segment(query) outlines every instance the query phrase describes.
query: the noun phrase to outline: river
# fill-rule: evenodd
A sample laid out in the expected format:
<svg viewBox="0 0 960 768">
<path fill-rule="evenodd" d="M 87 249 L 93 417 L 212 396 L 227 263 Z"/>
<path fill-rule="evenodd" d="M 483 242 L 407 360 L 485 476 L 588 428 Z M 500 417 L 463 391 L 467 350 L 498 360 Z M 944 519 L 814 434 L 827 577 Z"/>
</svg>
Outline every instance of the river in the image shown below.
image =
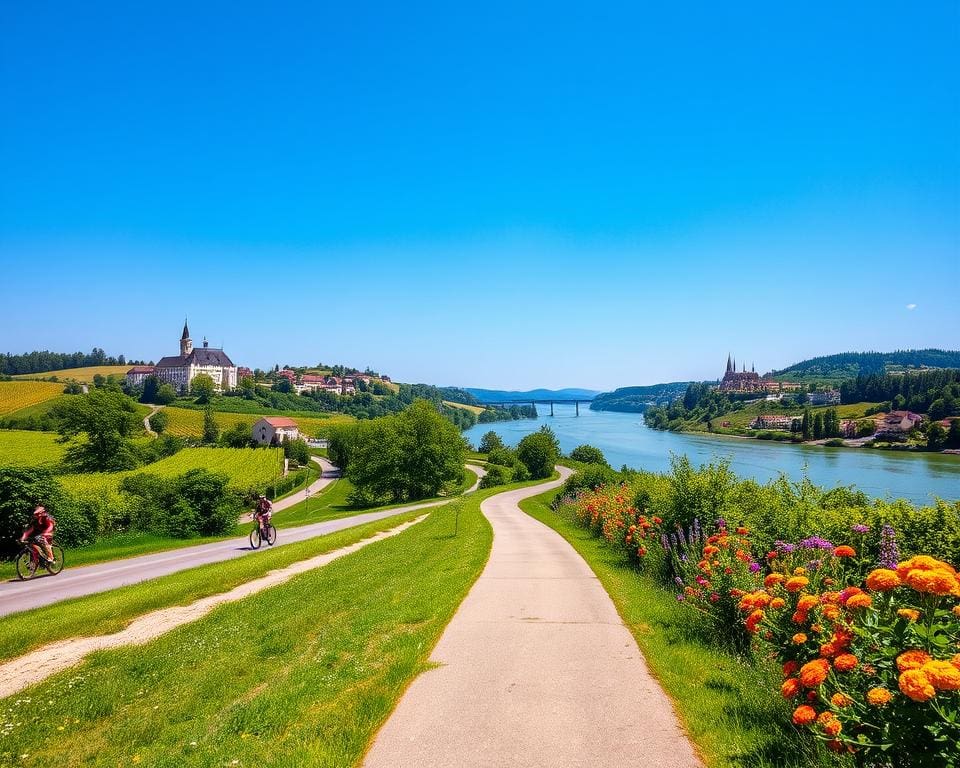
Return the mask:
<svg viewBox="0 0 960 768">
<path fill-rule="evenodd" d="M 765 481 L 784 473 L 793 480 L 800 480 L 805 469 L 811 481 L 821 486 L 854 485 L 869 495 L 881 498 L 904 498 L 918 504 L 929 504 L 935 496 L 951 500 L 960 499 L 960 456 L 801 445 L 737 438 L 657 431 L 644 426 L 641 414 L 592 411 L 582 405 L 579 416 L 575 416 L 573 406 L 556 405 L 554 418 L 546 414 L 534 419 L 476 425 L 463 434 L 475 447 L 484 433 L 492 429 L 509 445 L 514 446 L 524 436 L 547 424 L 553 429 L 565 454 L 580 444 L 588 443 L 601 449 L 611 465 L 618 468 L 622 465 L 652 471 L 669 471 L 671 454 L 686 454 L 694 464 L 702 464 L 721 457 L 729 458 L 733 470 L 739 475 Z"/>
</svg>

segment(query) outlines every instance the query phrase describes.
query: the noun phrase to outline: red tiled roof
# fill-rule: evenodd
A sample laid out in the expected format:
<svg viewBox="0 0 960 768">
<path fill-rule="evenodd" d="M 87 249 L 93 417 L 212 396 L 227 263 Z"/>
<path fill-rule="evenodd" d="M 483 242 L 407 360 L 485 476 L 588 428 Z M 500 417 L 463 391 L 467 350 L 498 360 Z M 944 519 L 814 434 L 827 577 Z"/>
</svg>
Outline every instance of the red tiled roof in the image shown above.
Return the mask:
<svg viewBox="0 0 960 768">
<path fill-rule="evenodd" d="M 264 417 L 263 420 L 275 427 L 298 427 L 297 423 L 292 419 L 287 417 Z"/>
<path fill-rule="evenodd" d="M 152 373 L 156 372 L 154 366 L 137 365 L 131 368 L 126 374 Z"/>
</svg>

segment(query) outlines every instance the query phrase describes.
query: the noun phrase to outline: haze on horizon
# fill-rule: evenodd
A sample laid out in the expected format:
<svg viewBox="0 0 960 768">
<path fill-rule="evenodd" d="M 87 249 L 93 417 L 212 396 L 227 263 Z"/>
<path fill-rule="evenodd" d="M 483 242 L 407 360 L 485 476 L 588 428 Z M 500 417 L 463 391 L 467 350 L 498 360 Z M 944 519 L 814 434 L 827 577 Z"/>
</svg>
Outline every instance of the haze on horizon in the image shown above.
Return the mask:
<svg viewBox="0 0 960 768">
<path fill-rule="evenodd" d="M 960 347 L 960 5 L 935 2 L 910 15 L 891 2 L 855 9 L 817 2 L 798 11 L 759 3 L 687 9 L 594 8 L 585 17 L 571 6 L 488 4 L 482 9 L 292 6 L 283 11 L 212 4 L 135 7 L 122 3 L 50 8 L 33 2 L 0 7 L 0 104 L 0 260 L 6 288 L 0 310 L 0 350 L 90 350 L 153 360 L 173 352 L 186 314 L 195 339 L 223 345 L 235 362 L 252 367 L 319 362 L 369 366 L 400 380 L 506 389 L 621 386 L 718 377 L 729 352 L 761 372 L 832 352 Z"/>
</svg>

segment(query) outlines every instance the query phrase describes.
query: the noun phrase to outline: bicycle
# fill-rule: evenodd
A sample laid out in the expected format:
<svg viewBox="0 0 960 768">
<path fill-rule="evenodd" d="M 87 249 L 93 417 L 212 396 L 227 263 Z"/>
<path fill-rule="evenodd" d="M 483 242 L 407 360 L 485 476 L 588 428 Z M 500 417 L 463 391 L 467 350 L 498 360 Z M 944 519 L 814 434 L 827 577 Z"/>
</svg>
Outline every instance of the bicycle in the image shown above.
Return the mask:
<svg viewBox="0 0 960 768">
<path fill-rule="evenodd" d="M 265 540 L 269 546 L 273 546 L 276 542 L 277 532 L 272 523 L 268 522 L 262 525 L 258 520 L 251 532 L 249 538 L 251 549 L 258 549 Z"/>
<path fill-rule="evenodd" d="M 53 554 L 53 560 L 47 559 L 43 552 L 42 546 L 35 537 L 29 542 L 24 544 L 16 560 L 16 570 L 20 580 L 28 580 L 33 578 L 38 570 L 42 565 L 52 577 L 63 571 L 64 563 L 64 551 L 59 545 L 51 543 L 51 550 Z"/>
</svg>

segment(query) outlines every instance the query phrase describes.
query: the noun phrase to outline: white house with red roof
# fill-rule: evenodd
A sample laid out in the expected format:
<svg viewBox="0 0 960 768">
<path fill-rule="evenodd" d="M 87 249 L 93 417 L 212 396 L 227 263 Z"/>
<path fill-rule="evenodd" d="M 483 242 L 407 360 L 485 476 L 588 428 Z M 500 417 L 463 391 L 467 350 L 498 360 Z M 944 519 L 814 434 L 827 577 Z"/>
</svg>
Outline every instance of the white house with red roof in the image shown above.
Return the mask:
<svg viewBox="0 0 960 768">
<path fill-rule="evenodd" d="M 276 445 L 288 440 L 296 440 L 300 438 L 297 422 L 288 417 L 263 417 L 254 424 L 252 430 L 252 439 L 260 445 Z"/>
</svg>

